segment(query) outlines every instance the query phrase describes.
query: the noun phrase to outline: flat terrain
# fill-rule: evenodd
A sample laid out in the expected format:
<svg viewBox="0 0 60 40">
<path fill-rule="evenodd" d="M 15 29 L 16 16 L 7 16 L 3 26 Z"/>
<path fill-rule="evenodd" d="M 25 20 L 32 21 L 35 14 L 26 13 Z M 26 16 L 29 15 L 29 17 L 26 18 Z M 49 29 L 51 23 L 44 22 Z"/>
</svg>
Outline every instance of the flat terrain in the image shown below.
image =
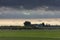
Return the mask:
<svg viewBox="0 0 60 40">
<path fill-rule="evenodd" d="M 60 30 L 0 30 L 0 40 L 60 40 Z"/>
</svg>

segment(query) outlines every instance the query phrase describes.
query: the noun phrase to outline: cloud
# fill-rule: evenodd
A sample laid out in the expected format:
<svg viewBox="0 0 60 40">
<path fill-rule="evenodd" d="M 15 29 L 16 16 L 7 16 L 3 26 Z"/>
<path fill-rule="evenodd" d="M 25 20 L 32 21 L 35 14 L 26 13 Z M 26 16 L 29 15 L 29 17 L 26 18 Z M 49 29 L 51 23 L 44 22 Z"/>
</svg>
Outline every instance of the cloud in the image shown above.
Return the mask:
<svg viewBox="0 0 60 40">
<path fill-rule="evenodd" d="M 60 18 L 60 0 L 0 0 L 0 18 Z"/>
<path fill-rule="evenodd" d="M 45 6 L 43 5 L 48 6 L 53 6 L 57 7 L 60 6 L 60 0 L 0 0 L 0 6 L 4 6 L 11 7 L 18 7 L 22 5 L 23 5 L 25 9 L 32 9 L 38 7 Z"/>
<path fill-rule="evenodd" d="M 60 10 L 49 10 L 49 7 L 45 6 L 39 7 L 33 9 L 27 10 L 29 9 L 25 9 L 22 7 L 23 8 L 18 8 L 8 7 L 2 6 L 4 7 L 0 7 L 0 18 L 17 18 L 15 19 L 20 18 L 60 18 Z"/>
</svg>

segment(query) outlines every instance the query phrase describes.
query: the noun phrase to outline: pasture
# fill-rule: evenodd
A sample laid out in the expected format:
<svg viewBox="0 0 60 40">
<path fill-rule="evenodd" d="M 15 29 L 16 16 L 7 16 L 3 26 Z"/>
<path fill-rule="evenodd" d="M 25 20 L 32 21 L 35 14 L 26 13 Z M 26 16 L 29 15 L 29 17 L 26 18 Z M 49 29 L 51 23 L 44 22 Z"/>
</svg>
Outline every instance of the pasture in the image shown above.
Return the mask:
<svg viewBox="0 0 60 40">
<path fill-rule="evenodd" d="M 0 30 L 0 40 L 60 40 L 60 30 Z"/>
</svg>

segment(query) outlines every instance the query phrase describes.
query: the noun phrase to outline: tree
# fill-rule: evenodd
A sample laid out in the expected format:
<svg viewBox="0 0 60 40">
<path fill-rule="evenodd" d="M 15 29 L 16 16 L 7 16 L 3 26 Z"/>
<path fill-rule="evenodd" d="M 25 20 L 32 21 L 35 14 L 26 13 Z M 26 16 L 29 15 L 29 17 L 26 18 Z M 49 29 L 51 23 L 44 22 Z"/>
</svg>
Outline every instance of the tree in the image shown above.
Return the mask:
<svg viewBox="0 0 60 40">
<path fill-rule="evenodd" d="M 25 21 L 24 24 L 24 26 L 31 26 L 31 22 L 27 21 Z"/>
<path fill-rule="evenodd" d="M 42 22 L 42 26 L 45 26 L 44 22 L 43 24 Z"/>
</svg>

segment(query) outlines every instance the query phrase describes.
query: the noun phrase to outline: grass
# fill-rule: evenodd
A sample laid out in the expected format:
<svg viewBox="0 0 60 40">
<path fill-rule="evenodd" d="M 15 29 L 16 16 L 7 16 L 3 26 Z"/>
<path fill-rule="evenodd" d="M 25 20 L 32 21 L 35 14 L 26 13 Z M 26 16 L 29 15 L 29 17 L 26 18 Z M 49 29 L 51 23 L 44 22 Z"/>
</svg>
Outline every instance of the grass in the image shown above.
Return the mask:
<svg viewBox="0 0 60 40">
<path fill-rule="evenodd" d="M 0 40 L 60 40 L 60 30 L 0 30 Z"/>
</svg>

